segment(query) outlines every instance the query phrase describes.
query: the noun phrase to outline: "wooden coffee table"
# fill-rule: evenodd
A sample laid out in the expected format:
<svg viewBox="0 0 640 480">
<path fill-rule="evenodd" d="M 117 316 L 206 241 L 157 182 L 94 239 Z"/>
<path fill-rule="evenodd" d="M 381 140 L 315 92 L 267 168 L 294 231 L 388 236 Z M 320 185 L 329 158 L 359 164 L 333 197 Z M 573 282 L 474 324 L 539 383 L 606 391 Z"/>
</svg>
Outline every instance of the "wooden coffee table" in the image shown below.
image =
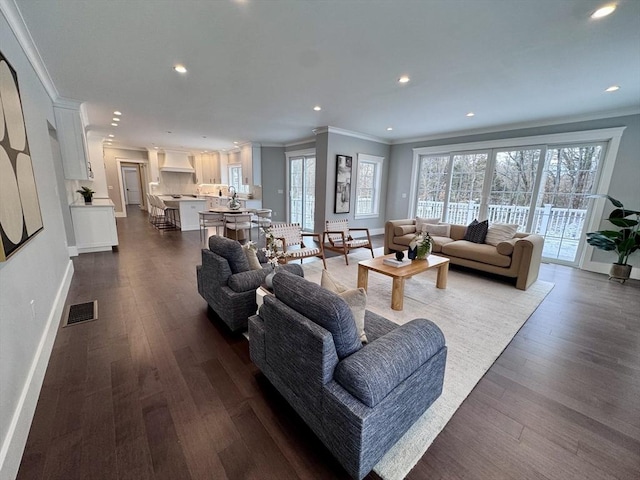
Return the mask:
<svg viewBox="0 0 640 480">
<path fill-rule="evenodd" d="M 430 255 L 424 260 L 413 260 L 410 264 L 400 267 L 396 267 L 384 264 L 383 260 L 387 258 L 395 258 L 395 254 L 390 254 L 384 256 L 358 262 L 358 286 L 367 290 L 368 284 L 368 274 L 370 270 L 393 278 L 391 308 L 394 310 L 403 310 L 404 289 L 405 279 L 426 271 L 432 268 L 437 268 L 436 288 L 446 289 L 448 275 L 449 259 L 447 258 L 434 255 Z"/>
</svg>

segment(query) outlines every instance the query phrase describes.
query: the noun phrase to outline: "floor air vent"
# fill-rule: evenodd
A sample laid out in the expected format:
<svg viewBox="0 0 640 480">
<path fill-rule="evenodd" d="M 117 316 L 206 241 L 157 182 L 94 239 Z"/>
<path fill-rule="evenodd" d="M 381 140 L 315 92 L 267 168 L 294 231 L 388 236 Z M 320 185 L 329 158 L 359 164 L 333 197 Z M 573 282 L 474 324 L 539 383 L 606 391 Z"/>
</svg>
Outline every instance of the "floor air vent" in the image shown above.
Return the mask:
<svg viewBox="0 0 640 480">
<path fill-rule="evenodd" d="M 64 327 L 69 326 L 98 319 L 97 299 L 93 301 L 79 304 L 69 305 L 66 310 L 65 315 L 65 322 Z"/>
</svg>

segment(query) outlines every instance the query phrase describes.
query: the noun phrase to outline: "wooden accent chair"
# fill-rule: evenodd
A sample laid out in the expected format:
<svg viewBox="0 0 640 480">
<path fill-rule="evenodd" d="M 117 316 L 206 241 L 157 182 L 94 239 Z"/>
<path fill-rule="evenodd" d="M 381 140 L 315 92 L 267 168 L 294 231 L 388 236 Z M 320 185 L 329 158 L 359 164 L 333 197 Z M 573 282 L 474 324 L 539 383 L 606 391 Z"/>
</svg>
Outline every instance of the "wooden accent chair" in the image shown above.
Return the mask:
<svg viewBox="0 0 640 480">
<path fill-rule="evenodd" d="M 299 223 L 288 224 L 284 223 L 272 223 L 270 230 L 276 240 L 281 240 L 283 251 L 285 256 L 280 259 L 284 263 L 294 260 L 300 259 L 301 263 L 303 258 L 314 257 L 318 257 L 322 259 L 324 268 L 326 269 L 326 264 L 323 246 L 319 234 L 315 233 L 307 233 L 303 232 Z M 318 246 L 307 247 L 304 242 L 304 237 L 314 237 Z"/>
<path fill-rule="evenodd" d="M 323 248 L 342 253 L 348 266 L 348 256 L 350 250 L 358 248 L 367 248 L 371 250 L 372 258 L 375 257 L 368 228 L 349 228 L 348 220 L 344 219 L 340 220 L 326 220 L 326 229 L 323 234 Z M 366 232 L 366 238 L 353 238 L 350 232 L 361 231 Z"/>
</svg>

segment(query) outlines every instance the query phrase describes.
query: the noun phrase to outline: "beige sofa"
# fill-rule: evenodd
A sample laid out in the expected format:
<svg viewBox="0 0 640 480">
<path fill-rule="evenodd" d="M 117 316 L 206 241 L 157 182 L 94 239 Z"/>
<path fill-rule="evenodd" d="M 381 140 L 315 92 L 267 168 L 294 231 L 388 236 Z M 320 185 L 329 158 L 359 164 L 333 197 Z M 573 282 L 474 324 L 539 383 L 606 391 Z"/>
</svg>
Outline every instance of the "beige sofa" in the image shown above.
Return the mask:
<svg viewBox="0 0 640 480">
<path fill-rule="evenodd" d="M 463 225 L 451 225 L 450 238 L 434 236 L 432 253 L 449 258 L 451 264 L 459 265 L 515 279 L 515 287 L 521 290 L 525 290 L 537 279 L 541 260 L 544 238 L 540 235 L 524 233 L 517 233 L 515 238 L 500 243 L 496 246 L 485 244 L 478 244 L 463 240 L 467 227 Z M 416 231 L 415 219 L 401 219 L 386 222 L 385 227 L 384 250 L 385 254 L 408 249 L 409 244 L 415 235 Z"/>
</svg>

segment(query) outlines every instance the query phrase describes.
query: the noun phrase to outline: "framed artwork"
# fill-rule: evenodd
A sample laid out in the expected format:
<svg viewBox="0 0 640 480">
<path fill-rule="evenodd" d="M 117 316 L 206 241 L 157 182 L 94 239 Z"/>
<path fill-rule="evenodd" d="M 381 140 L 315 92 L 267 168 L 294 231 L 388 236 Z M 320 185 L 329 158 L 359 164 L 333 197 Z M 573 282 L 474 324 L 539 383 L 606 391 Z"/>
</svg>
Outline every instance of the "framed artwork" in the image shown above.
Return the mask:
<svg viewBox="0 0 640 480">
<path fill-rule="evenodd" d="M 352 156 L 337 155 L 336 180 L 336 195 L 334 213 L 349 213 L 350 209 L 350 195 L 351 187 L 352 165 Z"/>
<path fill-rule="evenodd" d="M 18 250 L 35 235 L 43 229 L 43 225 L 24 120 L 16 72 L 0 51 L 0 261 L 4 261 Z"/>
</svg>

